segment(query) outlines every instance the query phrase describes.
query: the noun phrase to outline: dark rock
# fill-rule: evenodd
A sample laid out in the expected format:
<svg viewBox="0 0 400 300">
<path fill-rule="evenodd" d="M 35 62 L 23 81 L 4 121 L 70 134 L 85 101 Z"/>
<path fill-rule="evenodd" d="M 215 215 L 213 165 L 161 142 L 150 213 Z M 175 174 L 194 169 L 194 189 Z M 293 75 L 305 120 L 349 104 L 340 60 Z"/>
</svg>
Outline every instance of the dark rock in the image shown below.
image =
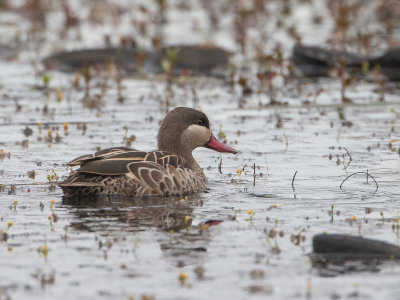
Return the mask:
<svg viewBox="0 0 400 300">
<path fill-rule="evenodd" d="M 335 234 L 322 234 L 313 236 L 313 251 L 312 258 L 313 262 L 328 262 L 341 263 L 346 261 L 357 260 L 365 261 L 393 259 L 400 259 L 400 247 L 381 241 L 354 236 Z"/>
<path fill-rule="evenodd" d="M 169 49 L 177 52 L 177 61 L 173 66 L 172 75 L 180 75 L 187 70 L 189 74 L 197 74 L 212 75 L 215 71 L 222 70 L 226 70 L 228 67 L 230 53 L 222 48 L 211 46 L 181 46 L 177 45 L 163 48 L 159 51 L 145 51 L 134 48 L 118 48 L 90 49 L 56 53 L 44 59 L 43 64 L 50 69 L 56 69 L 66 72 L 77 71 L 89 66 L 99 66 L 103 67 L 107 64 L 112 62 L 117 67 L 129 74 L 141 72 L 145 74 L 154 74 L 163 73 L 162 63 L 167 57 Z"/>
<path fill-rule="evenodd" d="M 297 69 L 306 77 L 321 77 L 328 76 L 330 71 L 338 64 L 339 60 L 345 61 L 346 67 L 356 74 L 362 75 L 362 66 L 364 62 L 368 62 L 368 66 L 370 70 L 376 67 L 379 67 L 381 73 L 388 79 L 392 81 L 400 81 L 400 49 L 396 49 L 388 51 L 381 56 L 373 57 L 361 56 L 343 51 L 329 50 L 318 47 L 297 45 L 293 49 L 292 60 Z"/>
<path fill-rule="evenodd" d="M 140 52 L 134 48 L 105 48 L 103 49 L 88 49 L 57 53 L 48 57 L 43 60 L 43 64 L 50 69 L 57 69 L 65 72 L 78 71 L 86 67 L 98 65 L 103 67 L 107 64 L 112 62 L 113 64 L 129 73 L 137 72 L 137 70 L 140 66 L 135 56 L 143 55 L 144 56 L 148 53 L 144 52 Z"/>
</svg>

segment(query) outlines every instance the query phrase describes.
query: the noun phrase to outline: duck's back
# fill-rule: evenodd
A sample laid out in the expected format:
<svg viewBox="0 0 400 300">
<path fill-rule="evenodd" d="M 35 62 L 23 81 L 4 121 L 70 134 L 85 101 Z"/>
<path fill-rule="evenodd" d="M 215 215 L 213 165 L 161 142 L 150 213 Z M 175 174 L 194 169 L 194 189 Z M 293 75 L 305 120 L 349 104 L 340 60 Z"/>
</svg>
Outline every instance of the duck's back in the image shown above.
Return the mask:
<svg viewBox="0 0 400 300">
<path fill-rule="evenodd" d="M 63 190 L 66 197 L 79 196 L 118 194 L 134 197 L 148 196 L 153 195 L 183 195 L 203 191 L 206 187 L 206 180 L 204 176 L 199 176 L 194 170 L 187 167 L 184 159 L 176 155 L 161 151 L 144 152 L 125 147 L 118 147 L 101 150 L 93 154 L 80 156 L 67 164 L 71 167 L 80 166 L 80 168 L 73 172 L 64 182 L 59 184 Z"/>
</svg>

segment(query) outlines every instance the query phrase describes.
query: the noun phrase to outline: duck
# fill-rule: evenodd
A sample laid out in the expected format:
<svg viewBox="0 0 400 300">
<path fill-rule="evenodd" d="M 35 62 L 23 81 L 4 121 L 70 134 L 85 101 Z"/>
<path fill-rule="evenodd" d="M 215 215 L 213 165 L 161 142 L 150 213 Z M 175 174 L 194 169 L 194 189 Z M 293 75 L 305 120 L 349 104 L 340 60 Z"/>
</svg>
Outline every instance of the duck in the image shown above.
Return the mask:
<svg viewBox="0 0 400 300">
<path fill-rule="evenodd" d="M 205 191 L 207 187 L 207 179 L 202 169 L 192 155 L 193 150 L 199 147 L 204 147 L 215 151 L 236 154 L 235 149 L 217 140 L 211 130 L 208 117 L 202 112 L 188 107 L 177 107 L 169 112 L 162 121 L 157 136 L 158 150 L 148 152 L 137 150 L 127 147 L 114 147 L 101 150 L 92 154 L 83 155 L 70 161 L 68 165 L 71 169 L 71 174 L 59 185 L 62 189 L 65 197 L 113 195 L 119 195 L 131 197 L 162 196 L 182 196 Z M 79 167 L 76 171 L 73 167 Z"/>
</svg>

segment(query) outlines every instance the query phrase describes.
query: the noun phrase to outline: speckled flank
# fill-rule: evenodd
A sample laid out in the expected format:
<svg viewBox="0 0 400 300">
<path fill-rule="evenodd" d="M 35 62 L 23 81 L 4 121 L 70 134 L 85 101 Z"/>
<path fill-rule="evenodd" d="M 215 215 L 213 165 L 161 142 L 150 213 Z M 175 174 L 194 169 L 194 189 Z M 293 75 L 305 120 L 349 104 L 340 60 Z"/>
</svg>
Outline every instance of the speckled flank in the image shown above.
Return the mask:
<svg viewBox="0 0 400 300">
<path fill-rule="evenodd" d="M 197 192 L 201 192 L 205 190 L 207 186 L 207 182 L 205 176 L 197 176 L 193 170 L 181 168 L 176 168 L 171 165 L 166 165 L 166 174 L 156 182 L 153 178 L 151 185 L 142 178 L 132 178 L 127 175 L 123 175 L 105 176 L 86 173 L 75 173 L 71 175 L 60 185 L 66 197 L 79 196 L 86 196 L 103 195 L 118 194 L 133 197 L 156 195 L 172 196 L 173 195 L 185 195 Z"/>
<path fill-rule="evenodd" d="M 79 196 L 105 195 L 116 194 L 120 194 L 133 197 L 137 196 L 138 188 L 137 190 L 138 184 L 135 180 L 124 175 L 109 176 L 105 176 L 82 173 L 75 173 L 67 178 L 64 183 L 60 184 L 61 187 L 66 197 Z"/>
</svg>

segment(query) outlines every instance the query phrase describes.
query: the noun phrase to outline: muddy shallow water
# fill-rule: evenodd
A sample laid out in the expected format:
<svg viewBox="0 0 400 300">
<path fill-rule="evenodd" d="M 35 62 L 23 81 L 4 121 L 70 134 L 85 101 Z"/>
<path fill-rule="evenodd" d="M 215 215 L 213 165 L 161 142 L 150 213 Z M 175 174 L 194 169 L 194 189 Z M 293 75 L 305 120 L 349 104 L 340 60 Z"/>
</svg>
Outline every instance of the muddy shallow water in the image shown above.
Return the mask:
<svg viewBox="0 0 400 300">
<path fill-rule="evenodd" d="M 379 295 L 391 298 L 397 293 L 398 262 L 389 262 L 378 267 L 379 273 L 364 271 L 329 277 L 312 268 L 307 254 L 311 252 L 311 237 L 320 232 L 358 234 L 397 243 L 396 235 L 392 230 L 393 219 L 398 219 L 399 154 L 387 146 L 396 135 L 398 121 L 391 109 L 400 109 L 398 104 L 361 104 L 366 98 L 357 99 L 360 104 L 346 107 L 344 111 L 353 124 L 350 128 L 341 126 L 336 107 L 327 105 L 254 109 L 236 109 L 237 105 L 223 88 L 213 87 L 214 83 L 205 81 L 198 91 L 201 107 L 210 117 L 213 131 L 217 133 L 221 123 L 228 140 L 241 152 L 237 155 L 223 155 L 204 149 L 196 150 L 195 157 L 204 168 L 210 183 L 210 191 L 185 200 L 175 199 L 161 200 L 101 199 L 95 202 L 81 203 L 62 199 L 61 189 L 50 190 L 47 175 L 52 175 L 52 169 L 62 178 L 69 173 L 65 163 L 78 155 L 104 147 L 122 144 L 126 125 L 130 134 L 137 135 L 132 147 L 151 150 L 155 148 L 155 135 L 162 115 L 156 89 L 163 90 L 163 84 L 145 81 L 125 80 L 125 103 L 117 104 L 115 95 L 108 96 L 104 107 L 98 112 L 83 108 L 77 95 L 70 110 L 65 100 L 59 103 L 51 95 L 47 101 L 43 91 L 34 90 L 29 84 L 14 87 L 3 83 L 3 104 L 0 137 L 5 154 L 1 162 L 3 191 L 1 195 L 2 229 L 6 229 L 9 221 L 14 223 L 8 231 L 8 240 L 1 243 L 1 284 L 3 293 L 13 298 L 78 298 L 124 298 L 141 295 L 154 295 L 156 299 L 199 298 L 207 297 L 244 299 L 251 294 L 255 297 L 304 298 L 308 294 L 316 298 L 329 298 L 333 295 L 344 297 L 357 293 L 363 298 L 375 298 Z M 378 192 L 371 179 L 367 185 L 364 176 L 354 176 L 339 187 L 342 182 L 350 173 L 369 170 L 379 184 Z M 175 105 L 191 105 L 191 97 L 188 91 L 179 89 Z M 267 238 L 268 231 L 276 227 L 283 236 L 276 239 L 281 253 L 272 252 L 276 240 Z M 52 132 L 53 142 L 45 142 L 47 123 L 57 128 L 61 141 L 55 142 L 56 129 Z M 200 232 L 197 225 L 208 220 L 223 220 L 221 224 Z M 305 238 L 296 246 L 290 236 L 299 234 Z M 74 123 L 83 121 L 87 123 L 86 134 Z M 180 272 L 188 276 L 183 287 L 178 279 Z M 23 131 L 27 126 L 33 131 L 31 136 L 25 138 Z M 35 169 L 35 179 L 29 178 L 25 173 Z M 68 75 L 54 74 L 62 83 Z M 43 107 L 48 102 L 49 114 L 43 115 Z M 235 169 L 244 169 L 240 181 Z M 23 148 L 21 141 L 29 139 L 28 148 Z M 64 134 L 63 123 L 68 123 L 68 135 Z M 334 208 L 333 223 L 329 214 L 333 204 Z M 251 221 L 248 209 L 256 212 Z M 348 150 L 352 160 L 348 166 L 349 158 L 344 148 Z M 281 119 L 281 128 L 277 128 L 277 119 Z M 16 103 L 23 108 L 16 113 Z M 254 163 L 256 167 L 255 185 L 253 171 Z M 184 223 L 187 215 L 192 225 Z M 332 85 L 332 100 L 336 96 Z M 38 122 L 43 122 L 40 134 Z M 21 78 L 27 74 L 19 70 Z M 46 245 L 49 253 L 42 253 Z M 222 158 L 221 174 L 218 167 Z"/>
<path fill-rule="evenodd" d="M 157 78 L 125 78 L 122 82 L 123 103 L 119 102 L 115 81 L 108 81 L 102 105 L 88 109 L 83 101 L 85 91 L 70 88 L 75 75 L 52 71 L 49 89 L 45 88 L 30 64 L 27 52 L 13 62 L 0 61 L 0 228 L 3 232 L 3 240 L 0 244 L 0 297 L 15 299 L 128 299 L 154 296 L 155 299 L 235 299 L 260 298 L 283 299 L 396 298 L 400 291 L 397 278 L 400 274 L 400 264 L 392 260 L 370 268 L 355 264 L 351 273 L 338 266 L 325 271 L 313 267 L 309 258 L 312 236 L 323 232 L 359 235 L 399 244 L 399 232 L 391 228 L 399 222 L 399 194 L 400 168 L 399 147 L 400 108 L 397 93 L 387 94 L 384 102 L 379 102 L 379 95 L 374 84 L 361 82 L 349 89 L 347 95 L 355 103 L 344 105 L 340 103 L 340 82 L 330 79 L 302 83 L 302 93 L 289 90 L 281 98 L 288 106 L 267 106 L 268 98 L 264 95 L 249 96 L 243 108 L 238 108 L 239 95 L 220 80 L 209 78 L 191 78 L 184 88 L 174 84 L 170 106 L 194 106 L 193 88 L 199 98 L 195 106 L 208 114 L 215 136 L 223 132 L 229 144 L 240 151 L 237 155 L 215 153 L 207 149 L 199 149 L 193 154 L 208 176 L 210 191 L 183 199 L 127 199 L 116 197 L 84 202 L 62 198 L 62 190 L 47 179 L 56 173 L 60 181 L 70 173 L 65 163 L 80 155 L 93 152 L 98 148 L 123 145 L 125 136 L 136 135 L 131 147 L 146 150 L 155 149 L 159 121 L 164 117 L 166 85 L 165 80 Z M 314 93 L 321 87 L 325 90 L 314 103 L 302 104 L 310 91 Z M 351 177 L 339 188 L 343 180 L 351 173 L 368 171 L 375 179 L 378 185 L 361 175 Z M 101 92 L 101 78 L 93 81 L 92 95 Z M 210 220 L 222 220 L 220 224 L 209 226 L 202 224 Z M 343 124 L 338 112 L 340 106 L 348 124 Z M 271 230 L 277 230 L 277 237 L 268 237 Z M 58 101 L 59 91 L 64 95 Z"/>
</svg>

